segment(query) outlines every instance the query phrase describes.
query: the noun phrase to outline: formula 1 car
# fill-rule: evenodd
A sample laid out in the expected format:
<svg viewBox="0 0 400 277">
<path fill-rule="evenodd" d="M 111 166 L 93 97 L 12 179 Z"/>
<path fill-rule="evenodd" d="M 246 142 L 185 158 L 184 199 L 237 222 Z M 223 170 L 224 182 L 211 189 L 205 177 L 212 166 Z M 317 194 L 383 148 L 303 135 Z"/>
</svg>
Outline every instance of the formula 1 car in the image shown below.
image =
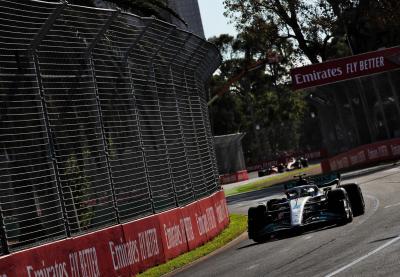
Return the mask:
<svg viewBox="0 0 400 277">
<path fill-rule="evenodd" d="M 306 229 L 329 224 L 343 225 L 352 221 L 354 216 L 358 216 L 364 214 L 365 210 L 364 198 L 360 187 L 355 183 L 341 184 L 340 178 L 340 174 L 333 174 L 323 175 L 307 178 L 303 175 L 294 176 L 298 179 L 284 185 L 286 197 L 281 199 L 272 199 L 255 207 L 251 207 L 248 211 L 248 237 L 256 242 L 265 241 L 273 235 L 277 235 L 284 232 L 289 233 L 300 233 Z"/>
</svg>

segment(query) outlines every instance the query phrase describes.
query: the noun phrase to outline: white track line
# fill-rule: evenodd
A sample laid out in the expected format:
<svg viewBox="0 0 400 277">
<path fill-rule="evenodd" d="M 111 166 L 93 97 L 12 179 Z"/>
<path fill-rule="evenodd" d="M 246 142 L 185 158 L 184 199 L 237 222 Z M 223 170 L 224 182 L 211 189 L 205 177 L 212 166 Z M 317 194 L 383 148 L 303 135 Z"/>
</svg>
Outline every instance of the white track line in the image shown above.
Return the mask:
<svg viewBox="0 0 400 277">
<path fill-rule="evenodd" d="M 367 258 L 372 255 L 389 246 L 400 240 L 400 236 L 397 236 L 397 237 L 391 240 L 372 251 L 361 257 L 348 264 L 329 274 L 324 277 L 330 277 L 335 275 L 349 268 Z"/>
<path fill-rule="evenodd" d="M 385 206 L 384 208 L 386 209 L 387 208 L 398 206 L 400 205 L 400 202 L 395 204 Z"/>
</svg>

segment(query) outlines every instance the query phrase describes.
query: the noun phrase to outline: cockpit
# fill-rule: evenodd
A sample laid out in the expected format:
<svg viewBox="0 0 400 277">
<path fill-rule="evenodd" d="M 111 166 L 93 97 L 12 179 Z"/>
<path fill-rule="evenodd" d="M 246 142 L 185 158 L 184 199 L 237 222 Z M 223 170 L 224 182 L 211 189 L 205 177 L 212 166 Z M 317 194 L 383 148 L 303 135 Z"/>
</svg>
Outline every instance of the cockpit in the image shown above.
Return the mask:
<svg viewBox="0 0 400 277">
<path fill-rule="evenodd" d="M 286 191 L 285 193 L 288 199 L 295 199 L 295 198 L 311 196 L 311 197 L 316 196 L 319 194 L 319 190 L 317 186 L 311 185 L 306 185 L 308 186 L 303 186 L 292 188 Z"/>
</svg>

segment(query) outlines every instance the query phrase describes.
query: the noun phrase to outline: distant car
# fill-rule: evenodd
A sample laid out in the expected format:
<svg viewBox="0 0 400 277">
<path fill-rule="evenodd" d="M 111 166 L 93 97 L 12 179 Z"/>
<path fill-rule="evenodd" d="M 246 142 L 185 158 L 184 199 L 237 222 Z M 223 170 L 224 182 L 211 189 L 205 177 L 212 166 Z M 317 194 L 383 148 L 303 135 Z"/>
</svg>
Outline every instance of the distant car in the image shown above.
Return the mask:
<svg viewBox="0 0 400 277">
<path fill-rule="evenodd" d="M 278 168 L 275 166 L 271 166 L 271 167 L 264 169 L 259 170 L 258 173 L 258 177 L 261 177 L 269 175 L 278 173 Z"/>
<path fill-rule="evenodd" d="M 354 216 L 358 216 L 364 214 L 365 210 L 364 198 L 360 188 L 356 183 L 340 184 L 340 174 L 328 174 L 308 179 L 303 175 L 296 176 L 297 180 L 289 183 L 285 185 L 285 197 L 280 199 L 272 199 L 256 207 L 251 207 L 248 211 L 248 234 L 249 238 L 257 242 L 266 241 L 271 235 L 286 232 L 298 233 L 308 228 L 315 227 L 322 224 L 332 224 L 343 225 L 352 221 Z"/>
<path fill-rule="evenodd" d="M 300 159 L 299 159 L 301 163 L 301 165 L 304 169 L 304 167 L 308 167 L 308 159 L 304 157 L 300 157 Z"/>
</svg>

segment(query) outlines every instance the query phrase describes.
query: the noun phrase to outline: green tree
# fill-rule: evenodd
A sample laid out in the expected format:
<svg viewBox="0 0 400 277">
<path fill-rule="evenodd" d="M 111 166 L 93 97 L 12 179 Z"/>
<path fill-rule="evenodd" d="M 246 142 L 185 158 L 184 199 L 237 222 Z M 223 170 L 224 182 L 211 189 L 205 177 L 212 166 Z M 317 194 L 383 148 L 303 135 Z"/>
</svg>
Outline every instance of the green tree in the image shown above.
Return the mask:
<svg viewBox="0 0 400 277">
<path fill-rule="evenodd" d="M 279 64 L 268 64 L 248 73 L 232 85 L 219 101 L 215 102 L 211 107 L 214 134 L 219 135 L 240 132 L 247 133 L 243 140 L 243 146 L 247 160 L 254 161 L 270 158 L 280 151 L 297 148 L 299 143 L 301 122 L 305 109 L 304 102 L 301 95 L 291 93 L 284 80 L 288 78 L 288 65 L 292 62 L 293 48 L 291 44 L 277 36 L 276 26 L 259 21 L 257 25 L 246 28 L 235 38 L 227 35 L 223 35 L 209 39 L 221 50 L 224 59 L 218 74 L 214 75 L 210 85 L 212 92 L 217 92 L 229 78 L 238 74 L 246 66 L 266 57 L 273 50 L 283 56 Z"/>
<path fill-rule="evenodd" d="M 224 0 L 227 15 L 231 17 L 236 23 L 237 30 L 244 30 L 261 20 L 267 23 L 276 25 L 278 36 L 290 42 L 304 56 L 312 63 L 317 63 L 328 59 L 352 54 L 347 44 L 349 42 L 353 52 L 360 53 L 375 50 L 381 47 L 388 47 L 400 44 L 400 2 L 394 0 L 372 1 L 366 0 L 362 1 L 342 0 L 318 0 L 312 1 L 298 0 Z"/>
</svg>

